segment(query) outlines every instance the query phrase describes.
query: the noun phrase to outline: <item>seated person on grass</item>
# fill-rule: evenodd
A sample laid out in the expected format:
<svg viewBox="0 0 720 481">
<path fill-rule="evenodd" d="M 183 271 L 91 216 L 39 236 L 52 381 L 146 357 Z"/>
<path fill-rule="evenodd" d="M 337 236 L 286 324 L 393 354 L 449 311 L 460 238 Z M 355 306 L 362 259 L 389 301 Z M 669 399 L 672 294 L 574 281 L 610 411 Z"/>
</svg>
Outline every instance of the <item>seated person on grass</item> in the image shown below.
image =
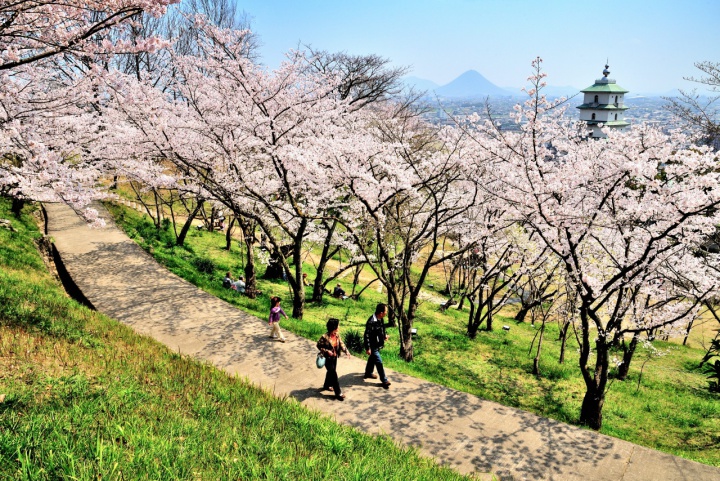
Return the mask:
<svg viewBox="0 0 720 481">
<path fill-rule="evenodd" d="M 234 289 L 239 293 L 244 294 L 246 289 L 246 285 L 242 276 L 240 276 L 238 280 L 232 284 Z"/>
<path fill-rule="evenodd" d="M 224 288 L 229 289 L 231 289 L 233 284 L 232 278 L 231 276 L 231 272 L 228 271 L 224 279 L 222 284 Z"/>
<path fill-rule="evenodd" d="M 345 300 L 345 299 L 349 298 L 348 297 L 345 292 L 342 288 L 340 284 L 338 283 L 334 289 L 333 292 L 333 297 Z"/>
</svg>

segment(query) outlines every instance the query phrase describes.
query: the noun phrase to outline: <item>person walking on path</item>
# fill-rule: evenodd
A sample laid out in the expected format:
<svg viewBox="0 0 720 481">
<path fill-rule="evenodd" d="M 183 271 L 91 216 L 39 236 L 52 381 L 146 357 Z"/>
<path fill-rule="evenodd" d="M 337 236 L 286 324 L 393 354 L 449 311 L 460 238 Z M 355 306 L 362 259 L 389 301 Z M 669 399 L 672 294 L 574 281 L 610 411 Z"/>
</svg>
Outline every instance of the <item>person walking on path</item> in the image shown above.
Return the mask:
<svg viewBox="0 0 720 481">
<path fill-rule="evenodd" d="M 269 323 L 271 327 L 270 338 L 279 338 L 280 341 L 284 343 L 286 341 L 280 329 L 279 324 L 281 314 L 287 319 L 289 318 L 280 306 L 281 299 L 277 296 L 271 297 L 271 305 L 269 319 Z"/>
<path fill-rule="evenodd" d="M 323 387 L 323 390 L 328 390 L 333 391 L 336 399 L 342 401 L 345 399 L 345 395 L 341 392 L 337 371 L 337 360 L 343 352 L 349 356 L 349 352 L 340 338 L 339 331 L 339 319 L 331 318 L 326 322 L 327 332 L 320 338 L 317 344 L 318 349 L 326 359 L 325 363 L 325 367 L 327 371 Z"/>
<path fill-rule="evenodd" d="M 387 337 L 383 320 L 387 312 L 387 308 L 385 304 L 381 303 L 376 306 L 375 314 L 370 317 L 367 322 L 364 333 L 364 345 L 368 358 L 364 376 L 365 379 L 377 379 L 379 374 L 382 387 L 387 390 L 391 384 L 386 377 L 380 353 L 380 350 L 384 347 L 384 343 Z M 377 368 L 377 375 L 372 372 Z"/>
</svg>

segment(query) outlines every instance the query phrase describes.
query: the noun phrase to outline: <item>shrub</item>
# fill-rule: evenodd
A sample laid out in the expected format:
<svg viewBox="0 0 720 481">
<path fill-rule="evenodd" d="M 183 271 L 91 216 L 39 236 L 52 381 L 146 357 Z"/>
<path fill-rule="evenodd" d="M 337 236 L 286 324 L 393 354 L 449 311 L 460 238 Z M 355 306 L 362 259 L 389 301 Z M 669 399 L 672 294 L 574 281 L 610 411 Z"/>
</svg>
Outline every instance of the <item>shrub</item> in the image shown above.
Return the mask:
<svg viewBox="0 0 720 481">
<path fill-rule="evenodd" d="M 193 260 L 193 264 L 199 272 L 207 274 L 211 274 L 215 271 L 216 267 L 215 263 L 212 260 L 204 258 L 197 258 Z"/>
<path fill-rule="evenodd" d="M 703 372 L 708 375 L 709 391 L 711 392 L 720 393 L 720 360 L 717 360 L 713 363 L 709 363 L 704 367 Z"/>
<path fill-rule="evenodd" d="M 356 353 L 360 353 L 364 352 L 363 339 L 362 335 L 357 330 L 353 329 L 345 332 L 344 341 L 347 348 L 352 352 Z"/>
</svg>

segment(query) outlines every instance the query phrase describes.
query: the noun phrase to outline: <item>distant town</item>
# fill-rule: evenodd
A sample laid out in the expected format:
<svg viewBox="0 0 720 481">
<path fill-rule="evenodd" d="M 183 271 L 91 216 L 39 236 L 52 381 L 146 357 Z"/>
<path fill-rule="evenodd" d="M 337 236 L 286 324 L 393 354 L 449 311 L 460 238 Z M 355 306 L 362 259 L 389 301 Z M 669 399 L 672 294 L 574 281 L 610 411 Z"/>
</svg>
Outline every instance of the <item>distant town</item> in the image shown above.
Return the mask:
<svg viewBox="0 0 720 481">
<path fill-rule="evenodd" d="M 475 113 L 486 116 L 489 107 L 493 120 L 500 123 L 503 129 L 512 130 L 516 128 L 516 124 L 510 117 L 514 105 L 524 100 L 517 96 L 505 96 L 503 97 L 487 97 L 487 99 L 427 99 L 428 110 L 424 116 L 429 121 L 436 125 L 448 125 L 453 123 L 455 119 Z M 662 124 L 670 128 L 675 126 L 673 116 L 663 107 L 668 103 L 663 97 L 625 97 L 625 105 L 630 107 L 626 112 L 625 117 L 631 124 L 645 122 Z M 574 119 L 579 119 L 579 112 L 575 107 L 582 103 L 582 93 L 569 99 L 567 103 L 567 115 Z"/>
<path fill-rule="evenodd" d="M 518 90 L 498 87 L 477 71 L 471 70 L 462 74 L 448 84 L 441 86 L 428 80 L 410 76 L 404 79 L 405 85 L 426 93 L 425 97 L 427 108 L 425 119 L 437 125 L 453 124 L 454 119 L 475 113 L 486 116 L 489 110 L 494 121 L 499 122 L 502 127 L 510 130 L 518 128 L 509 115 L 513 110 L 513 106 L 527 98 L 525 94 Z M 630 108 L 625 112 L 625 119 L 632 124 L 641 122 L 658 123 L 667 128 L 674 128 L 674 119 L 664 107 L 668 103 L 662 96 L 644 96 L 635 94 L 631 91 L 624 99 L 624 105 Z M 572 118 L 579 120 L 579 110 L 575 108 L 583 103 L 583 96 L 579 89 L 567 86 L 563 87 L 547 86 L 544 93 L 551 99 L 563 96 L 568 98 L 566 114 Z M 591 85 L 595 77 L 589 76 L 586 85 Z"/>
</svg>

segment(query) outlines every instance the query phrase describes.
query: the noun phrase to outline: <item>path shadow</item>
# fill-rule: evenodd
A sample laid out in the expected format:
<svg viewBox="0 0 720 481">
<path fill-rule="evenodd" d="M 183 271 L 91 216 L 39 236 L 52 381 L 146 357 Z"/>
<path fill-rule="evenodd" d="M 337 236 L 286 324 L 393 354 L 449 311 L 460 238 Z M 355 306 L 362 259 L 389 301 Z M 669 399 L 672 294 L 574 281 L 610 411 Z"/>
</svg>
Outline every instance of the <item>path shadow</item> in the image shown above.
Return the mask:
<svg viewBox="0 0 720 481">
<path fill-rule="evenodd" d="M 469 464 L 475 472 L 493 472 L 503 479 L 521 479 L 530 480 L 549 479 L 570 480 L 588 464 L 600 468 L 608 458 L 616 457 L 616 440 L 561 423 L 479 399 L 474 396 L 394 373 L 391 388 L 385 391 L 378 383 L 364 381 L 361 372 L 341 376 L 341 386 L 372 391 L 370 402 L 359 402 L 351 394 L 344 403 L 332 407 L 335 416 L 345 422 L 367 432 L 383 432 L 419 448 L 448 465 L 455 467 Z M 302 401 L 312 397 L 323 397 L 316 389 L 292 391 L 292 396 Z"/>
</svg>

